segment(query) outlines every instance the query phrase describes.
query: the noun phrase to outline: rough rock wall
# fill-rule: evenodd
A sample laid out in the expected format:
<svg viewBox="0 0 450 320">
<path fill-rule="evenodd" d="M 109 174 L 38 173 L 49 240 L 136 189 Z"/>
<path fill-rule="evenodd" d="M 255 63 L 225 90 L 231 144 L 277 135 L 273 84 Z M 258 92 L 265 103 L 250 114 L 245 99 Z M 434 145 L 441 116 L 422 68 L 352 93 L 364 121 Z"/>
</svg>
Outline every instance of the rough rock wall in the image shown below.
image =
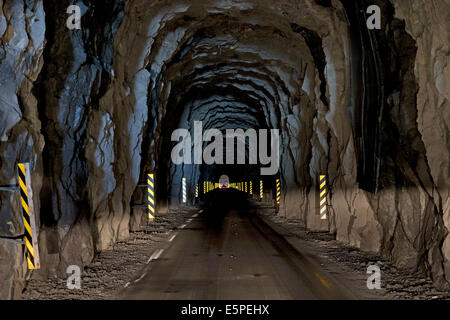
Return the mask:
<svg viewBox="0 0 450 320">
<path fill-rule="evenodd" d="M 341 86 L 342 98 L 336 99 L 329 90 L 330 108 L 324 110 L 327 123 L 324 128 L 318 127 L 312 141 L 312 149 L 323 149 L 328 153 L 328 163 L 317 165 L 314 159 L 320 152 L 314 151 L 311 163 L 311 179 L 317 179 L 320 169 L 329 175 L 331 214 L 329 226 L 309 220 L 309 214 L 317 214 L 317 207 L 313 206 L 317 192 L 317 184 L 310 193 L 310 206 L 305 207 L 299 202 L 300 208 L 307 208 L 306 227 L 316 230 L 329 230 L 336 234 L 338 240 L 351 244 L 368 251 L 380 252 L 398 266 L 414 272 L 426 272 L 432 276 L 436 286 L 443 289 L 448 288 L 448 158 L 449 145 L 448 136 L 448 90 L 447 76 L 449 30 L 445 26 L 450 14 L 448 3 L 444 1 L 433 1 L 426 5 L 421 1 L 395 1 L 395 13 L 386 1 L 375 1 L 383 10 L 383 31 L 368 35 L 371 41 L 362 44 L 365 49 L 372 47 L 378 55 L 378 69 L 372 72 L 379 80 L 378 87 L 383 87 L 381 104 L 384 110 L 380 113 L 382 124 L 379 133 L 381 145 L 380 156 L 379 191 L 375 194 L 365 191 L 359 187 L 365 182 L 358 179 L 358 153 L 355 147 L 359 142 L 354 130 L 358 125 L 346 109 L 355 110 L 358 105 L 345 83 L 350 80 L 355 87 L 350 70 L 361 60 L 352 52 L 349 65 L 334 72 L 326 72 L 329 85 L 336 78 L 336 86 Z M 349 51 L 344 49 L 342 62 L 348 60 Z M 362 1 L 355 7 L 365 8 L 369 3 Z M 332 62 L 326 49 L 327 59 L 326 71 Z M 285 211 L 292 212 L 296 205 L 289 205 Z M 346 5 L 347 17 L 351 16 Z M 351 23 L 350 28 L 358 27 Z"/>
<path fill-rule="evenodd" d="M 58 1 L 11 1 L 0 2 L 1 78 L 0 128 L 1 132 L 1 184 L 16 184 L 17 162 L 32 162 L 32 182 L 35 207 L 40 228 L 39 241 L 42 269 L 32 274 L 43 277 L 65 274 L 67 265 L 74 264 L 82 266 L 90 262 L 96 251 L 103 224 L 91 212 L 86 184 L 89 174 L 88 160 L 103 161 L 104 156 L 86 149 L 86 132 L 89 127 L 97 128 L 99 121 L 90 115 L 91 109 L 98 108 L 98 101 L 109 81 L 112 61 L 112 41 L 122 17 L 123 2 L 96 4 L 92 1 L 81 2 L 84 26 L 90 26 L 71 33 L 66 27 L 66 8 L 71 3 Z M 0 240 L 0 272 L 3 285 L 0 297 L 17 297 L 26 277 L 30 276 L 23 259 L 23 247 Z M 1 191 L 1 236 L 15 238 L 23 234 L 20 207 L 17 194 Z M 92 139 L 104 136 L 101 132 L 95 134 Z M 110 235 L 109 244 L 118 237 Z M 99 13 L 110 12 L 105 15 Z"/>
<path fill-rule="evenodd" d="M 115 189 L 115 176 L 105 178 L 99 176 L 92 168 L 96 164 L 108 167 L 116 158 L 114 150 L 107 153 L 101 151 L 102 146 L 109 143 L 114 137 L 114 125 L 111 118 L 97 116 L 97 111 L 100 107 L 99 99 L 103 96 L 113 74 L 111 67 L 112 61 L 112 42 L 121 19 L 123 6 L 121 1 L 116 1 L 107 5 L 93 1 L 85 1 L 81 6 L 83 18 L 81 30 L 69 31 L 66 26 L 67 15 L 60 13 L 65 12 L 68 3 L 58 2 L 45 2 L 46 20 L 48 28 L 46 49 L 44 55 L 46 63 L 36 86 L 36 91 L 39 95 L 40 113 L 46 145 L 43 151 L 44 175 L 44 185 L 41 195 L 42 210 L 41 215 L 43 222 L 40 235 L 40 243 L 43 248 L 42 253 L 43 267 L 39 274 L 43 276 L 58 274 L 65 274 L 66 267 L 71 264 L 83 266 L 91 261 L 97 249 L 102 249 L 120 237 L 114 232 L 102 232 L 103 228 L 110 228 L 98 211 L 96 201 L 103 193 L 109 193 Z M 110 212 L 111 221 L 115 220 L 114 211 Z M 101 186 L 89 184 L 94 179 Z M 107 244 L 103 244 L 105 233 L 108 237 Z M 92 142 L 99 144 L 93 148 Z"/>
<path fill-rule="evenodd" d="M 381 81 L 377 86 L 383 85 L 383 110 L 380 114 L 382 125 L 379 135 L 381 143 L 380 160 L 379 191 L 375 194 L 359 189 L 363 181 L 358 181 L 357 168 L 357 159 L 359 155 L 354 146 L 360 141 L 348 130 L 355 127 L 344 114 L 344 110 L 332 102 L 331 106 L 343 117 L 339 121 L 330 110 L 326 115 L 331 135 L 328 140 L 330 144 L 328 170 L 331 194 L 331 223 L 328 230 L 336 233 L 337 239 L 369 251 L 380 252 L 398 266 L 414 272 L 418 271 L 430 274 L 438 288 L 448 289 L 448 196 L 449 158 L 448 123 L 450 116 L 448 109 L 448 84 L 443 79 L 448 79 L 448 48 L 449 32 L 445 25 L 450 13 L 448 3 L 444 1 L 433 1 L 426 5 L 419 1 L 395 1 L 395 14 L 386 1 L 376 1 L 383 10 L 383 31 L 370 35 L 372 43 L 366 43 L 364 47 L 376 46 L 379 56 L 379 69 L 373 72 Z M 326 226 L 314 225 L 307 222 L 307 226 L 317 230 L 327 230 Z M 357 107 L 350 96 L 350 106 Z M 337 83 L 344 79 L 341 74 Z"/>
<path fill-rule="evenodd" d="M 98 251 L 128 236 L 129 229 L 139 226 L 142 211 L 130 209 L 130 204 L 142 201 L 142 191 L 135 186 L 144 180 L 147 172 L 156 170 L 160 213 L 178 203 L 181 176 L 188 176 L 189 181 L 212 176 L 221 170 L 195 166 L 174 167 L 169 162 L 170 146 L 167 140 L 174 128 L 192 126 L 193 120 L 202 120 L 210 127 L 264 127 L 281 129 L 283 198 L 279 214 L 301 220 L 309 229 L 333 231 L 339 240 L 367 250 L 380 252 L 397 265 L 413 271 L 429 272 L 439 289 L 448 286 L 450 271 L 449 152 L 449 31 L 446 27 L 450 12 L 448 1 L 392 1 L 393 7 L 385 0 L 376 1 L 386 13 L 382 31 L 366 36 L 378 54 L 377 73 L 376 88 L 382 84 L 380 118 L 383 124 L 378 130 L 381 145 L 379 191 L 375 194 L 363 190 L 358 175 L 361 153 L 356 109 L 367 106 L 361 97 L 361 82 L 353 70 L 362 62 L 352 43 L 352 22 L 345 1 L 234 1 L 229 5 L 212 1 L 174 1 L 167 3 L 139 0 L 79 1 L 83 11 L 82 30 L 69 32 L 65 26 L 65 10 L 71 2 L 53 1 L 0 0 L 0 184 L 15 184 L 16 162 L 29 160 L 33 165 L 34 202 L 39 215 L 42 270 L 34 275 L 44 277 L 64 274 L 68 264 L 86 265 Z M 0 241 L 0 279 L 5 285 L 0 290 L 0 297 L 16 297 L 26 276 L 22 246 Z M 16 195 L 0 191 L 0 236 L 16 237 L 23 233 Z M 323 171 L 329 175 L 331 211 L 329 223 L 321 221 L 317 214 L 317 178 Z M 364 8 L 368 1 L 352 1 Z M 361 50 L 360 55 L 370 54 L 370 50 Z"/>
<path fill-rule="evenodd" d="M 427 258 L 435 274 L 444 277 L 443 271 L 440 267 L 444 268 L 446 280 L 450 283 L 450 237 L 447 232 L 450 228 L 450 190 L 449 186 L 450 168 L 450 80 L 450 31 L 448 27 L 448 22 L 450 18 L 450 2 L 446 0 L 435 0 L 427 2 L 425 6 L 423 1 L 392 1 L 396 11 L 396 17 L 405 21 L 405 28 L 414 40 L 417 46 L 417 54 L 414 66 L 414 74 L 418 89 L 416 104 L 417 108 L 416 123 L 424 150 L 422 157 L 428 167 L 420 169 L 427 171 L 429 179 L 419 178 L 420 189 L 431 201 L 436 213 L 447 229 L 440 232 L 443 237 L 438 237 L 438 249 L 430 252 Z M 425 211 L 427 205 L 422 202 L 421 206 Z"/>
<path fill-rule="evenodd" d="M 42 164 L 40 156 L 44 145 L 44 140 L 41 134 L 41 127 L 36 99 L 32 92 L 33 85 L 44 63 L 42 56 L 45 42 L 45 15 L 42 2 L 38 1 L 0 1 L 0 173 L 0 185 L 12 185 L 17 184 L 17 170 L 16 166 L 18 162 L 30 162 L 33 169 L 32 180 L 34 191 L 38 195 L 42 182 Z M 20 293 L 23 285 L 22 281 L 26 272 L 26 267 L 22 246 L 10 242 L 0 241 L 0 281 L 2 285 L 0 289 L 0 298 L 17 297 Z M 18 194 L 0 190 L 0 237 L 17 238 L 24 232 Z M 40 205 L 39 198 L 34 198 L 35 209 L 39 211 Z"/>
</svg>

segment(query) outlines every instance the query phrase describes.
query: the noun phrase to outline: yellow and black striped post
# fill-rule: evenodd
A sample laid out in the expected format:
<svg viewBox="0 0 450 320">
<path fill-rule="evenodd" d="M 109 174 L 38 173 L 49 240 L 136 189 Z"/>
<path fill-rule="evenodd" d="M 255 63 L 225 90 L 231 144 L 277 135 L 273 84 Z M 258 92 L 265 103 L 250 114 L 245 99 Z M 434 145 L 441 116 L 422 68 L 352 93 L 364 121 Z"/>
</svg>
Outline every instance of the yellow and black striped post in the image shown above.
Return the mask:
<svg viewBox="0 0 450 320">
<path fill-rule="evenodd" d="M 198 198 L 199 196 L 199 188 L 198 184 L 196 184 L 195 193 L 195 198 Z"/>
<path fill-rule="evenodd" d="M 276 179 L 276 204 L 279 205 L 280 205 L 281 195 L 281 186 L 280 179 Z"/>
<path fill-rule="evenodd" d="M 207 193 L 206 188 L 206 181 L 204 181 L 203 184 L 203 194 L 205 195 Z"/>
<path fill-rule="evenodd" d="M 250 195 L 253 195 L 253 185 L 252 181 L 249 182 L 250 186 L 249 187 Z"/>
<path fill-rule="evenodd" d="M 320 194 L 320 207 L 319 205 L 320 211 L 320 219 L 322 220 L 326 220 L 327 218 L 327 186 L 326 175 L 320 175 L 320 190 L 319 188 Z"/>
<path fill-rule="evenodd" d="M 264 180 L 260 180 L 260 199 L 263 199 L 264 197 L 263 181 Z"/>
<path fill-rule="evenodd" d="M 40 268 L 40 261 L 37 237 L 37 233 L 33 199 L 32 194 L 31 181 L 31 177 L 29 163 L 19 163 L 18 165 L 19 181 L 20 193 L 22 208 L 24 228 L 25 230 L 25 236 L 26 256 L 28 267 L 31 270 Z"/>
<path fill-rule="evenodd" d="M 247 189 L 248 184 L 246 180 L 245 185 L 245 192 L 248 193 L 248 187 Z"/>
<path fill-rule="evenodd" d="M 155 195 L 154 175 L 155 174 L 148 174 L 148 178 L 147 182 L 148 186 L 148 220 L 151 221 L 154 219 L 155 215 L 155 210 L 156 206 Z"/>
</svg>

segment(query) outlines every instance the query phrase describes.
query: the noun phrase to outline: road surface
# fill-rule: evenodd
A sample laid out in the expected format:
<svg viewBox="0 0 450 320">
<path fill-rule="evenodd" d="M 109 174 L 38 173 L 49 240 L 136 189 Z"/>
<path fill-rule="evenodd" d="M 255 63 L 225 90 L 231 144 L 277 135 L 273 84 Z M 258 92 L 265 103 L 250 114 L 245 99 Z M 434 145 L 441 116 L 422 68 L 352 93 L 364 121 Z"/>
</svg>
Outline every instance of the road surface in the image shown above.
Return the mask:
<svg viewBox="0 0 450 320">
<path fill-rule="evenodd" d="M 228 208 L 222 204 L 216 209 L 208 209 L 174 232 L 175 236 L 162 253 L 158 252 L 153 256 L 158 258 L 149 262 L 142 272 L 142 276 L 135 280 L 123 290 L 120 298 L 125 299 L 176 300 L 247 299 L 251 300 L 304 299 L 355 299 L 352 293 L 320 268 L 320 264 L 312 257 L 304 255 L 299 252 L 261 220 L 250 207 Z"/>
</svg>

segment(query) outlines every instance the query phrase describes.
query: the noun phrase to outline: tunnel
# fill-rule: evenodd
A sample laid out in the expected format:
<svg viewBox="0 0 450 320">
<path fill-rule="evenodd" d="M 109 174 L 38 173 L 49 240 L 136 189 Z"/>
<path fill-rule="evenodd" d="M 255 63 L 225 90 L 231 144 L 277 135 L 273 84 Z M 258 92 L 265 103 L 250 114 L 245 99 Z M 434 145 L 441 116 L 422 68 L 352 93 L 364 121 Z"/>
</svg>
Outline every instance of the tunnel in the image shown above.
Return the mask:
<svg viewBox="0 0 450 320">
<path fill-rule="evenodd" d="M 184 230 L 186 243 L 212 242 L 210 250 L 226 250 L 218 244 L 228 241 L 242 254 L 252 253 L 260 242 L 269 262 L 286 253 L 291 261 L 275 268 L 288 279 L 313 271 L 305 255 L 281 238 L 272 221 L 294 222 L 304 234 L 314 234 L 377 257 L 403 273 L 430 280 L 432 290 L 450 292 L 450 202 L 449 179 L 450 161 L 449 2 L 445 0 L 424 1 L 362 0 L 181 0 L 159 1 L 133 0 L 44 0 L 0 0 L 0 274 L 2 299 L 20 299 L 33 279 L 66 279 L 69 266 L 89 267 L 98 257 L 158 222 L 192 215 Z M 315 281 L 310 295 L 295 291 L 272 298 L 341 298 L 340 289 L 330 289 L 326 280 L 316 274 L 314 281 L 307 275 L 299 277 L 306 283 Z M 203 299 L 201 281 L 188 288 L 186 282 L 177 282 L 177 292 L 185 290 Z M 264 271 L 252 273 L 252 281 L 238 273 L 233 280 L 252 283 L 266 277 Z M 149 281 L 156 290 L 166 275 L 162 266 Z M 380 10 L 379 28 L 368 27 L 375 11 L 367 9 L 374 6 Z M 233 272 L 246 269 L 261 257 L 243 259 Z M 132 289 L 140 299 L 167 297 Z M 224 174 L 230 180 L 223 189 L 218 181 Z M 217 297 L 227 297 L 228 285 L 224 284 Z M 166 248 L 160 259 L 176 259 Z M 247 241 L 226 240 L 239 234 Z M 252 299 L 262 291 L 250 289 Z M 173 239 L 173 246 L 181 246 L 181 240 Z M 20 164 L 27 170 L 22 178 Z"/>
</svg>

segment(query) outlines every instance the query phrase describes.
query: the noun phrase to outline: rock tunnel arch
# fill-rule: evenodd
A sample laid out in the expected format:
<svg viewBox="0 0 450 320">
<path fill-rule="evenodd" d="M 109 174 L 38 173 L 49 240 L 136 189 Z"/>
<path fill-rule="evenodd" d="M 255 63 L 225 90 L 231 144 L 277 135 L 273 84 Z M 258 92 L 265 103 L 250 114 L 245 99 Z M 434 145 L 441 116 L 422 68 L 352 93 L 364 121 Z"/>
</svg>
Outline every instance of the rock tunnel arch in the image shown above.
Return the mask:
<svg viewBox="0 0 450 320">
<path fill-rule="evenodd" d="M 419 14 L 408 4 L 384 0 L 376 1 L 387 14 L 380 32 L 366 31 L 364 16 L 359 15 L 367 1 L 211 1 L 183 1 L 161 2 L 139 0 L 113 1 L 112 5 L 86 0 L 82 22 L 87 28 L 71 33 L 65 31 L 64 3 L 49 1 L 27 9 L 47 25 L 46 46 L 31 35 L 37 47 L 21 48 L 29 60 L 42 61 L 23 83 L 17 83 L 17 109 L 24 117 L 1 131 L 8 143 L 1 146 L 3 176 L 9 179 L 15 175 L 5 159 L 36 162 L 34 178 L 40 195 L 36 202 L 42 226 L 41 236 L 46 272 L 63 271 L 68 263 L 86 264 L 99 251 L 128 236 L 139 220 L 130 204 L 140 199 L 138 185 L 149 171 L 155 171 L 163 188 L 157 188 L 162 204 L 175 190 L 166 187 L 176 183 L 168 157 L 167 135 L 175 128 L 186 126 L 198 117 L 206 121 L 211 128 L 220 126 L 225 118 L 235 126 L 281 129 L 281 177 L 283 192 L 280 215 L 301 220 L 311 230 L 331 231 L 339 240 L 365 250 L 379 252 L 399 266 L 432 274 L 437 286 L 448 286 L 450 263 L 448 228 L 448 124 L 448 95 L 439 77 L 431 75 L 419 60 L 445 68 L 445 50 L 438 51 L 436 61 L 429 57 L 428 40 L 436 47 L 442 39 L 426 30 L 417 30 L 408 14 L 446 35 L 437 25 L 446 19 L 432 10 Z M 325 171 L 328 175 L 332 194 L 332 210 L 329 222 L 323 224 L 315 213 L 315 195 L 318 176 Z M 205 169 L 195 167 L 193 176 L 198 177 Z M 81 238 L 79 247 L 72 244 L 74 238 Z"/>
<path fill-rule="evenodd" d="M 160 121 L 152 126 L 151 130 L 156 131 L 163 121 L 164 117 L 169 117 L 168 121 L 172 121 L 173 113 L 169 110 L 176 110 L 178 103 L 172 103 L 171 99 L 186 96 L 178 87 L 184 88 L 186 82 L 191 86 L 198 86 L 197 91 L 213 92 L 219 88 L 226 95 L 237 95 L 248 99 L 254 96 L 255 104 L 261 104 L 266 121 L 271 127 L 282 128 L 281 118 L 285 113 L 295 119 L 294 109 L 311 109 L 302 112 L 316 114 L 314 104 L 323 100 L 317 99 L 313 86 L 319 73 L 323 74 L 323 70 L 317 71 L 310 49 L 302 36 L 294 31 L 291 25 L 295 20 L 287 20 L 282 27 L 272 25 L 266 21 L 260 24 L 241 21 L 229 13 L 193 9 L 186 7 L 178 9 L 162 7 L 161 11 L 167 10 L 171 12 L 170 20 L 164 20 L 164 15 L 159 13 L 145 17 L 130 17 L 131 23 L 148 19 L 148 25 L 153 24 L 153 37 L 142 37 L 138 43 L 144 43 L 142 51 L 133 46 L 133 57 L 139 56 L 141 62 L 139 71 L 147 68 L 146 77 L 150 77 L 148 92 L 152 115 L 159 117 Z M 153 164 L 144 164 L 142 172 L 154 170 L 157 162 L 153 159 L 146 159 Z M 249 8 L 237 8 L 235 14 L 245 16 Z M 305 120 L 304 126 L 310 131 L 312 126 L 312 114 L 309 119 Z M 120 37 L 120 29 L 115 43 L 128 42 Z M 283 149 L 284 156 L 292 158 L 292 154 Z M 128 65 L 126 71 L 129 78 L 133 75 Z M 169 101 L 166 111 L 161 99 Z M 272 48 L 281 48 L 271 57 L 271 51 L 277 51 Z M 121 70 L 122 66 L 114 66 L 113 70 Z M 323 95 L 323 83 L 320 83 L 321 91 L 319 95 Z M 178 79 L 171 79 L 171 74 L 178 75 Z M 164 181 L 166 172 L 162 174 L 159 178 Z M 192 68 L 193 72 L 181 71 L 187 69 Z M 147 132 L 147 138 L 155 134 Z M 257 43 L 248 45 L 245 41 Z M 252 17 L 259 17 L 253 13 L 252 9 Z M 266 45 L 261 39 L 267 39 Z M 243 41 L 241 37 L 250 38 Z M 297 115 L 302 111 L 296 110 Z M 153 8 L 152 12 L 159 12 Z M 267 38 L 263 34 L 270 34 Z M 321 10 L 319 6 L 315 10 Z M 172 44 L 178 41 L 177 45 Z"/>
</svg>

